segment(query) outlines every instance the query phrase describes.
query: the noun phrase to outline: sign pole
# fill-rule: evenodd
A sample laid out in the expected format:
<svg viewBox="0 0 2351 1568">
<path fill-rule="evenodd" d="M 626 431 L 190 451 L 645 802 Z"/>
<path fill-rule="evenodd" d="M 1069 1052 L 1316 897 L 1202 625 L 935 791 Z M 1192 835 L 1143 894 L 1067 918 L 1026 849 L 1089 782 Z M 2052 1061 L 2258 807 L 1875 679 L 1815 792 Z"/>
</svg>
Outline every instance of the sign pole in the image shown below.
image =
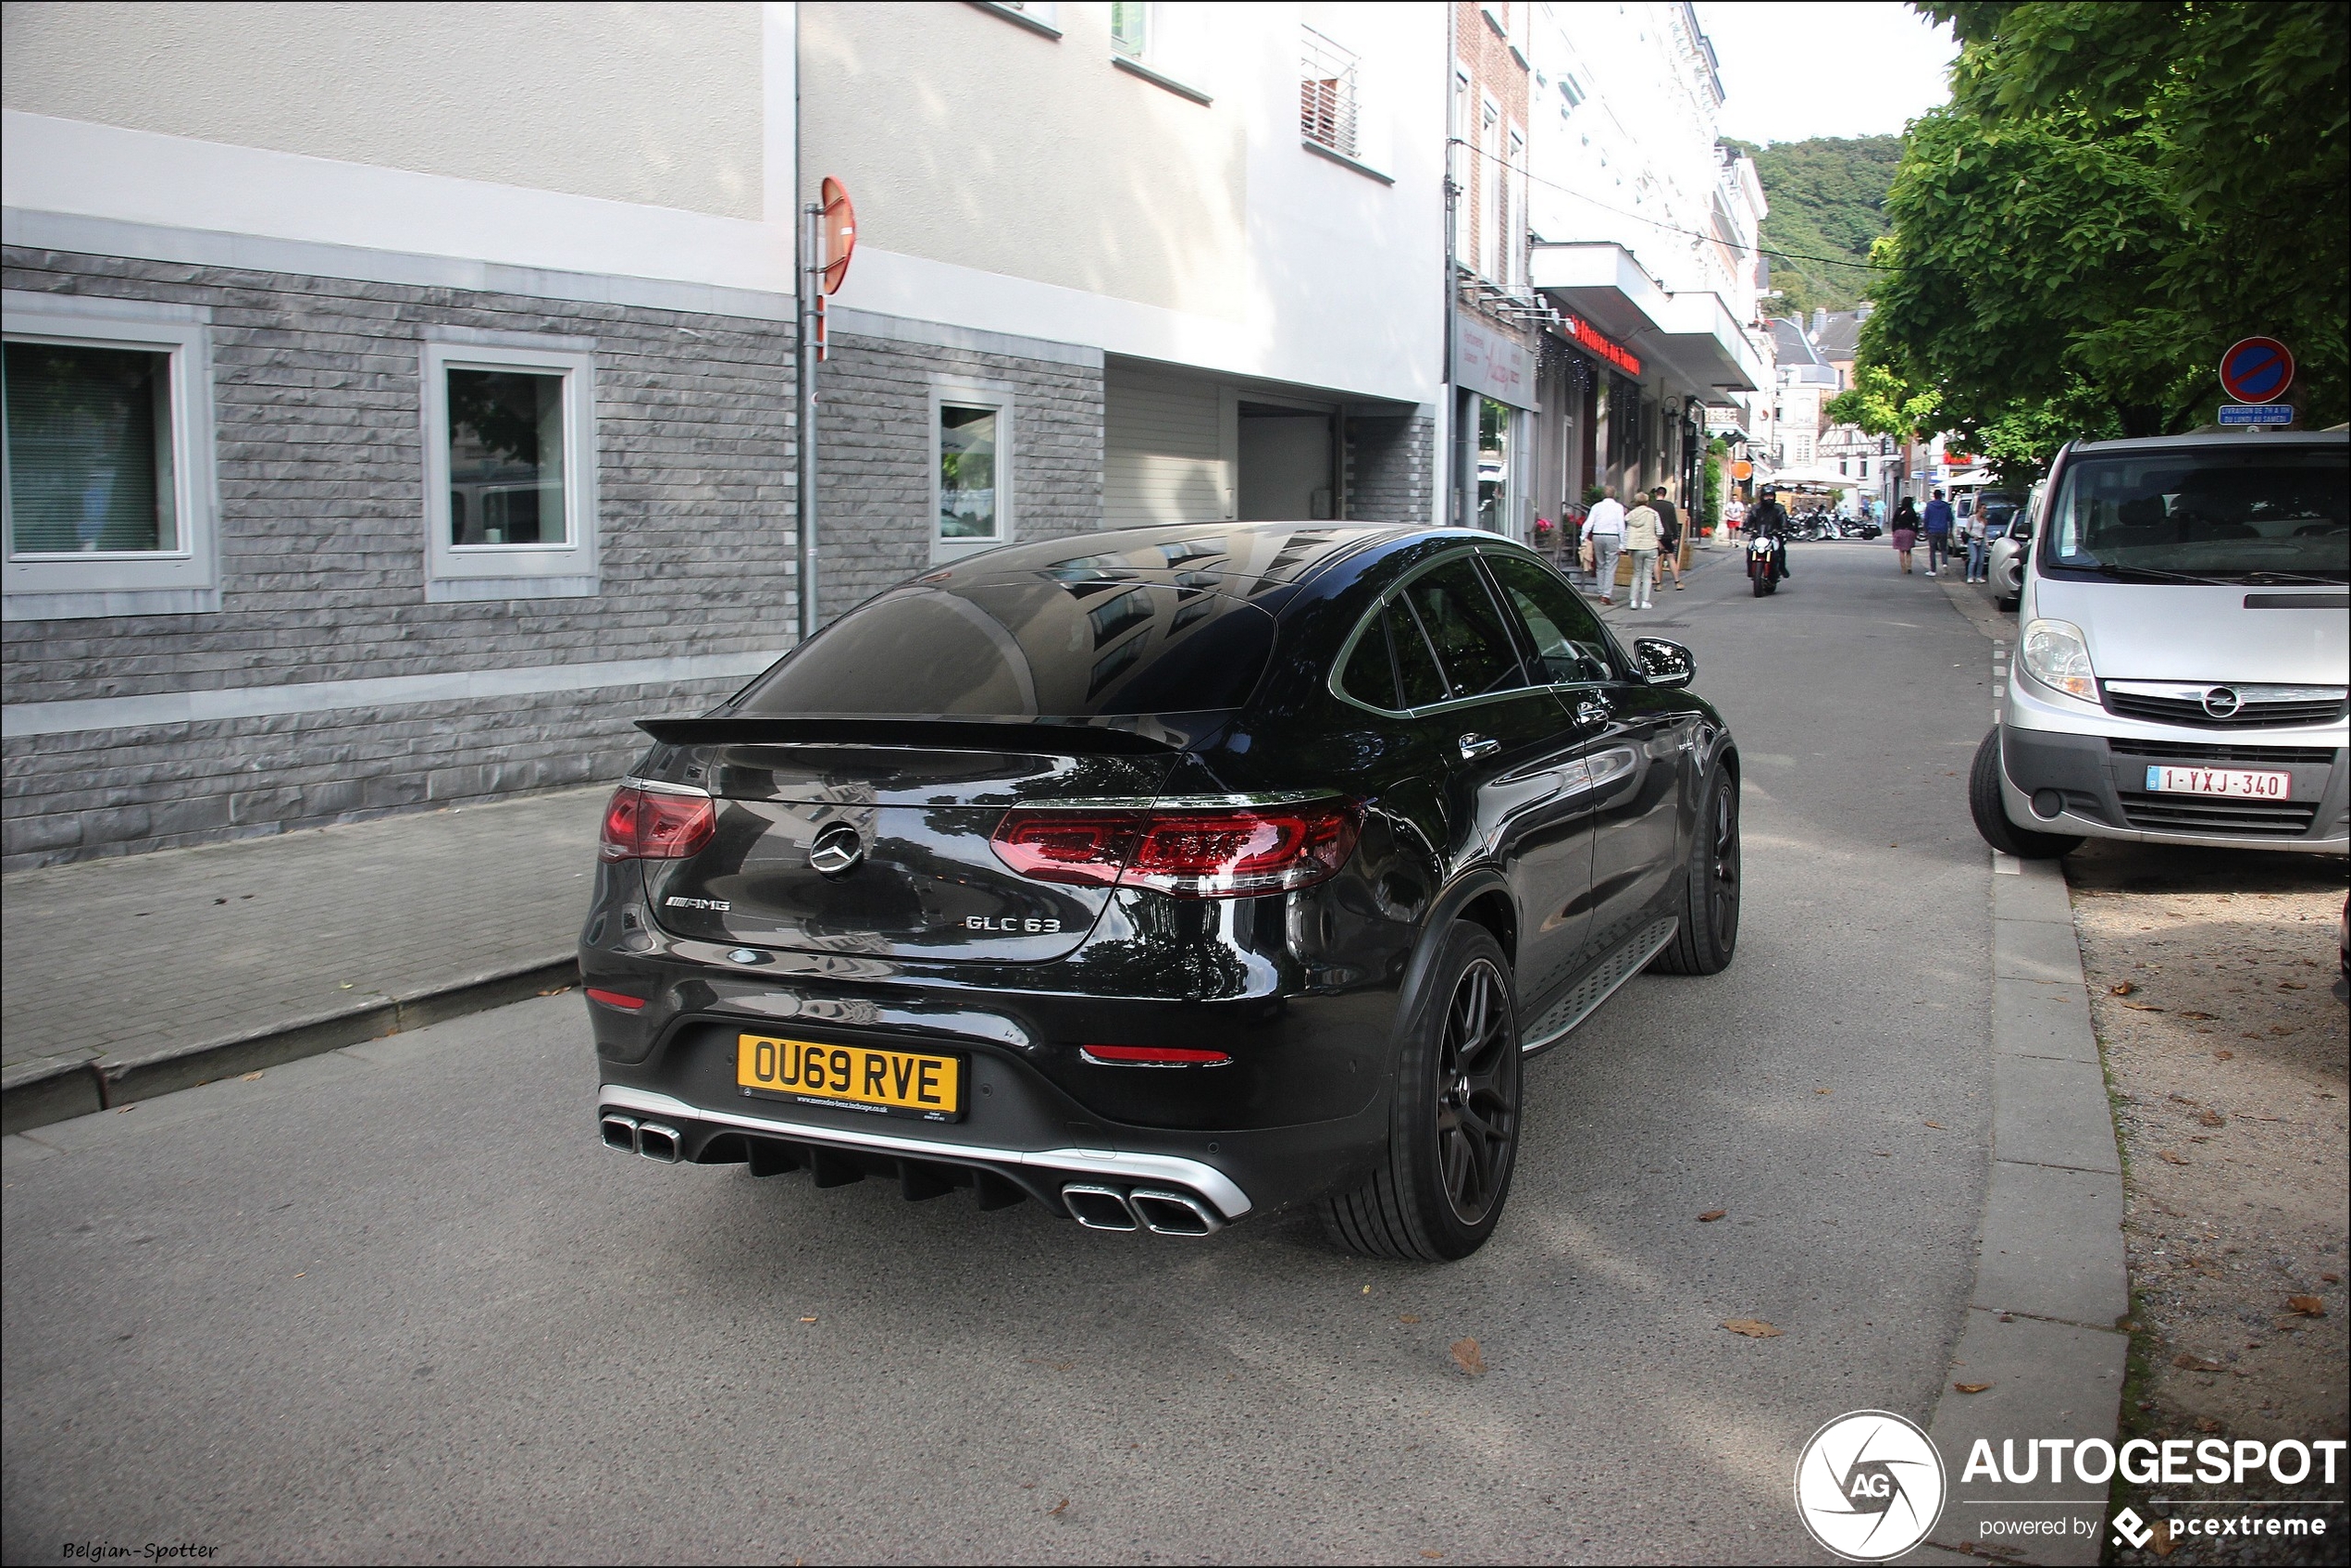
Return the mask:
<svg viewBox="0 0 2351 1568">
<path fill-rule="evenodd" d="M 798 492 L 799 513 L 798 549 L 799 641 L 806 641 L 819 628 L 816 571 L 817 483 L 816 434 L 818 328 L 823 267 L 820 205 L 811 202 L 802 210 L 800 230 L 801 263 L 798 273 Z"/>
</svg>

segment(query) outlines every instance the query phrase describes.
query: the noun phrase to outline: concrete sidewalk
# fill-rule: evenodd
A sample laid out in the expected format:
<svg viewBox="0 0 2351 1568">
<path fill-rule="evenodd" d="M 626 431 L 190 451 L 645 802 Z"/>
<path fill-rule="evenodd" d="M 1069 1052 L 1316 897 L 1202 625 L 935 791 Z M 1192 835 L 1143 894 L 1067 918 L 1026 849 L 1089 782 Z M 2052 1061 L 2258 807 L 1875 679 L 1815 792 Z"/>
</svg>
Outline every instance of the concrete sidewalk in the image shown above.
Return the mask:
<svg viewBox="0 0 2351 1568">
<path fill-rule="evenodd" d="M 0 880 L 0 1105 L 8 1133 L 392 1033 L 575 982 L 574 946 L 587 900 L 605 784 L 506 802 L 14 873 Z"/>
</svg>

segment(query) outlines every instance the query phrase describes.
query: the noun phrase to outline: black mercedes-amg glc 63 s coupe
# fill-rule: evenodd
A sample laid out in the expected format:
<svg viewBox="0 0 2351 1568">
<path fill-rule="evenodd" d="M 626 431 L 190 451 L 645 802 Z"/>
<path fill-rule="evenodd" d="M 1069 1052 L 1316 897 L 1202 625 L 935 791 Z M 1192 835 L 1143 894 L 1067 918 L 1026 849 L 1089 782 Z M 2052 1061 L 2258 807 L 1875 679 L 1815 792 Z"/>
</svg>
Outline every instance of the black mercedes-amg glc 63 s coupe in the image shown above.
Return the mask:
<svg viewBox="0 0 2351 1568">
<path fill-rule="evenodd" d="M 1660 639 L 1621 646 L 1549 563 L 1481 532 L 1361 524 L 1230 523 L 1136 529 L 996 549 L 932 571 L 855 607 L 706 716 L 644 721 L 654 743 L 611 800 L 580 958 L 601 1068 L 603 1141 L 665 1162 L 746 1162 L 755 1176 L 806 1169 L 818 1186 L 893 1177 L 910 1200 L 968 1190 L 983 1210 L 1032 1199 L 1092 1228 L 1202 1236 L 1257 1210 L 1317 1202 L 1343 1244 L 1377 1255 L 1447 1261 L 1477 1249 L 1503 1213 L 1523 1122 L 1523 1060 L 1559 1042 L 1637 971 L 1712 974 L 1731 962 L 1739 911 L 1739 757 L 1721 716 L 1691 691 L 1688 651 Z"/>
</svg>

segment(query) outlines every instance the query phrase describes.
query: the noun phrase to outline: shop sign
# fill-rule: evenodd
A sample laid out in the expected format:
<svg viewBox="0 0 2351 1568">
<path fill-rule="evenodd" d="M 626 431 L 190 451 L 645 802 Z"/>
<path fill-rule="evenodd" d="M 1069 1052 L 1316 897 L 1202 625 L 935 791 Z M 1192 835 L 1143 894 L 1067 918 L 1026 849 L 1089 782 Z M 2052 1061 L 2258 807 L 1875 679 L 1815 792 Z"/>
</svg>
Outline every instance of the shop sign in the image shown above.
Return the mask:
<svg viewBox="0 0 2351 1568">
<path fill-rule="evenodd" d="M 1518 341 L 1463 317 L 1457 324 L 1454 373 L 1454 383 L 1515 407 L 1531 410 L 1536 408 L 1532 356 Z"/>
<path fill-rule="evenodd" d="M 1629 375 L 1638 377 L 1642 367 L 1640 359 L 1607 337 L 1582 318 L 1572 315 L 1563 315 L 1562 319 L 1569 336 L 1581 346 Z"/>
</svg>

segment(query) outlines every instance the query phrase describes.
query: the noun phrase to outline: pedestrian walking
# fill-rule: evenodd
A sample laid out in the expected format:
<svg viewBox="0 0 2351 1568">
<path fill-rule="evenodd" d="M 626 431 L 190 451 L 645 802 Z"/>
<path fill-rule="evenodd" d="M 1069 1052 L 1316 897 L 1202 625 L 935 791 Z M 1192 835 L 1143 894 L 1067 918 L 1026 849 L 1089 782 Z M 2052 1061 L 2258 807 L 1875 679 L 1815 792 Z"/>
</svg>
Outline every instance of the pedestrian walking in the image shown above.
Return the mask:
<svg viewBox="0 0 2351 1568">
<path fill-rule="evenodd" d="M 1601 604 L 1613 604 L 1612 592 L 1618 554 L 1623 548 L 1626 515 L 1622 504 L 1615 499 L 1614 486 L 1604 487 L 1602 498 L 1592 505 L 1585 522 L 1586 562 L 1594 574 Z"/>
<path fill-rule="evenodd" d="M 1630 583 L 1630 608 L 1636 610 L 1653 607 L 1652 592 L 1661 536 L 1661 518 L 1651 504 L 1636 496 L 1636 504 L 1625 516 L 1623 545 L 1631 562 Z"/>
<path fill-rule="evenodd" d="M 1924 527 L 1928 546 L 1928 563 L 1925 575 L 1935 578 L 1938 566 L 1948 559 L 1950 537 L 1954 519 L 1953 510 L 1941 489 L 1935 489 L 1924 510 Z"/>
<path fill-rule="evenodd" d="M 1984 511 L 1980 501 L 1963 529 L 1967 553 L 1965 581 L 1971 583 L 1988 581 L 1988 544 Z"/>
<path fill-rule="evenodd" d="M 1650 506 L 1660 516 L 1660 566 L 1673 577 L 1676 591 L 1685 591 L 1678 558 L 1682 535 L 1682 525 L 1678 510 L 1667 497 L 1665 487 L 1658 486 L 1652 490 Z"/>
<path fill-rule="evenodd" d="M 1901 571 L 1906 575 L 1912 573 L 1912 552 L 1917 542 L 1920 522 L 1912 499 L 1905 495 L 1900 501 L 1894 516 L 1889 532 L 1890 541 L 1900 561 Z"/>
</svg>

